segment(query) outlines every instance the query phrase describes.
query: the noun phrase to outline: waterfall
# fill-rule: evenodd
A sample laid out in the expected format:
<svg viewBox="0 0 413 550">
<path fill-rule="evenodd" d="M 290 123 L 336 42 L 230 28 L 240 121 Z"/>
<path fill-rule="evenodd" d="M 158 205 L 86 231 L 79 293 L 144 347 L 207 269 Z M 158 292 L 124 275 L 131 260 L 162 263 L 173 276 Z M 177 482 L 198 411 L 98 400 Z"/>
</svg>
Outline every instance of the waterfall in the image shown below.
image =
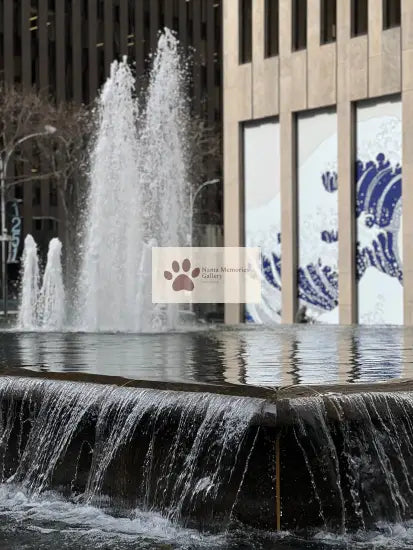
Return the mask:
<svg viewBox="0 0 413 550">
<path fill-rule="evenodd" d="M 399 524 L 410 520 L 413 512 L 413 401 L 411 393 L 405 392 L 344 395 L 329 394 L 287 399 L 280 394 L 276 404 L 256 398 L 47 380 L 11 377 L 1 377 L 0 383 L 0 488 L 6 483 L 31 498 L 37 498 L 51 489 L 57 490 L 75 504 L 101 507 L 112 513 L 135 510 L 159 514 L 171 523 L 187 526 L 227 527 L 234 519 L 258 527 L 274 529 L 276 524 L 276 500 L 280 497 L 282 530 L 303 530 L 312 533 L 321 530 L 340 533 L 378 528 L 384 523 Z"/>
<path fill-rule="evenodd" d="M 62 330 L 65 314 L 65 295 L 63 281 L 61 259 L 62 245 L 58 238 L 50 240 L 46 266 L 41 288 L 38 257 L 37 252 L 37 246 L 32 236 L 28 235 L 25 240 L 23 256 L 23 270 L 20 303 L 17 328 L 24 330 Z"/>
<path fill-rule="evenodd" d="M 280 442 L 280 446 L 288 447 L 291 464 L 283 474 L 289 498 L 283 511 L 290 528 L 308 528 L 314 526 L 327 530 L 343 533 L 354 530 L 376 527 L 380 522 L 398 523 L 411 519 L 413 511 L 413 396 L 408 392 L 351 394 L 332 394 L 298 398 L 289 400 L 285 413 L 289 423 Z"/>
<path fill-rule="evenodd" d="M 126 60 L 112 63 L 110 77 L 104 86 L 98 105 L 98 128 L 91 159 L 90 188 L 82 249 L 83 259 L 78 282 L 78 317 L 74 323 L 79 328 L 90 331 L 148 331 L 174 328 L 178 321 L 177 306 L 152 306 L 151 295 L 151 243 L 160 246 L 185 246 L 188 241 L 190 209 L 186 167 L 187 155 L 185 133 L 186 114 L 185 73 L 178 52 L 178 42 L 167 28 L 160 37 L 150 76 L 143 112 L 138 114 L 138 101 L 134 96 L 135 80 Z"/>
<path fill-rule="evenodd" d="M 37 246 L 32 236 L 27 234 L 24 243 L 24 248 L 22 260 L 23 270 L 21 288 L 21 294 L 17 325 L 19 329 L 31 330 L 37 327 L 37 308 L 39 293 L 39 266 L 37 250 Z"/>
<path fill-rule="evenodd" d="M 212 521 L 228 521 L 239 487 L 240 475 L 243 471 L 244 449 L 247 453 L 246 434 L 252 419 L 261 409 L 262 400 L 202 393 L 198 394 L 69 382 L 2 377 L 0 383 L 0 483 L 14 483 L 33 497 L 56 486 L 77 503 L 100 505 L 111 501 L 114 505 L 158 512 L 171 521 L 181 523 L 198 514 Z"/>
</svg>

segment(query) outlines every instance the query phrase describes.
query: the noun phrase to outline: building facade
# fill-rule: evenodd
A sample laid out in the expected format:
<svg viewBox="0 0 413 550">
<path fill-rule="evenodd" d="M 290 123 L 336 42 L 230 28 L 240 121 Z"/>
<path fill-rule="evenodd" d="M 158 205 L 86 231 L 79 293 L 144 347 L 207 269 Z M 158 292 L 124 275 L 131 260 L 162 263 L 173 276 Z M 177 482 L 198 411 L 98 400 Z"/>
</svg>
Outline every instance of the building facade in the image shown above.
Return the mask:
<svg viewBox="0 0 413 550">
<path fill-rule="evenodd" d="M 136 69 L 137 90 L 145 81 L 145 75 L 150 63 L 150 54 L 155 51 L 160 30 L 167 27 L 175 31 L 181 44 L 183 54 L 190 58 L 190 92 L 193 112 L 204 120 L 208 128 L 221 123 L 221 0 L 0 0 L 0 79 L 6 83 L 19 85 L 28 90 L 33 88 L 48 93 L 56 102 L 69 101 L 91 105 L 108 75 L 112 61 L 126 55 Z M 64 223 L 64 213 L 52 181 L 33 182 L 17 188 L 16 200 L 9 205 L 9 226 L 15 218 L 21 217 L 21 243 L 26 233 L 31 233 L 43 250 L 52 236 L 61 235 Z M 219 210 L 222 194 L 216 186 L 209 186 L 197 206 L 203 206 L 205 211 Z M 220 169 L 220 158 L 211 168 L 211 177 L 215 177 Z M 16 271 L 16 257 L 8 272 Z"/>
<path fill-rule="evenodd" d="M 262 251 L 262 303 L 245 306 L 226 305 L 226 321 L 232 323 L 246 319 L 255 322 L 272 323 L 311 320 L 328 323 L 413 324 L 413 116 L 413 2 L 409 0 L 223 0 L 224 229 L 226 246 L 260 246 Z"/>
</svg>

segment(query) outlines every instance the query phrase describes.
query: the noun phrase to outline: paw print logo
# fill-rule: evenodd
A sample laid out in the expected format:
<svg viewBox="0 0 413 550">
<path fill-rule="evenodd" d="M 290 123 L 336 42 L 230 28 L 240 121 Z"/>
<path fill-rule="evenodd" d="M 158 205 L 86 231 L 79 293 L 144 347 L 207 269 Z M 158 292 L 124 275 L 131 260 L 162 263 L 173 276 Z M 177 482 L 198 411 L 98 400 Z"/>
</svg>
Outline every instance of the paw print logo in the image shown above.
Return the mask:
<svg viewBox="0 0 413 550">
<path fill-rule="evenodd" d="M 188 273 L 191 268 L 191 263 L 189 259 L 185 259 L 182 263 L 182 269 L 184 273 L 178 274 L 180 270 L 180 266 L 178 261 L 173 261 L 172 266 L 173 274 L 169 271 L 164 271 L 164 275 L 165 279 L 169 280 L 173 279 L 175 274 L 175 278 L 172 284 L 173 291 L 179 291 L 183 290 L 192 291 L 194 288 L 194 284 L 193 279 L 199 276 L 200 272 L 200 268 L 198 267 L 194 268 L 190 274 Z"/>
</svg>

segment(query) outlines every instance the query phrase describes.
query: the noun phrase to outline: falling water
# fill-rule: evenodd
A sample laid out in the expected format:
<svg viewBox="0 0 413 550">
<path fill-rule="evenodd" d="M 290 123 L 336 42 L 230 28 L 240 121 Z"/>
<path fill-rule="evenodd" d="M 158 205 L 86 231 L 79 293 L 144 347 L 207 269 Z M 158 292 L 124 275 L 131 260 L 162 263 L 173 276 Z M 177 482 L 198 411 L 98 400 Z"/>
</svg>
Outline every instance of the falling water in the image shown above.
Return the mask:
<svg viewBox="0 0 413 550">
<path fill-rule="evenodd" d="M 32 236 L 27 234 L 24 242 L 23 261 L 23 271 L 21 287 L 21 296 L 17 322 L 18 328 L 25 330 L 30 330 L 37 327 L 37 308 L 39 293 L 39 264 L 38 259 L 37 246 Z"/>
<path fill-rule="evenodd" d="M 301 455 L 302 462 L 299 471 L 283 474 L 287 477 L 293 474 L 299 493 L 290 490 L 290 498 L 295 501 L 295 521 L 300 525 L 314 525 L 343 533 L 350 529 L 367 529 L 381 522 L 399 523 L 411 518 L 413 513 L 413 485 L 411 480 L 413 472 L 413 399 L 411 393 L 405 392 L 386 393 L 382 392 L 351 395 L 335 394 L 294 399 L 289 403 L 293 434 L 297 449 L 297 457 Z M 307 510 L 307 516 L 299 519 L 301 507 Z M 312 510 L 308 508 L 308 501 L 315 503 Z"/>
<path fill-rule="evenodd" d="M 90 188 L 83 251 L 83 261 L 79 281 L 79 317 L 76 321 L 80 328 L 87 330 L 141 331 L 173 328 L 177 322 L 177 308 L 152 306 L 150 281 L 151 245 L 166 246 L 181 246 L 187 244 L 189 223 L 189 194 L 187 188 L 185 134 L 186 101 L 184 91 L 184 73 L 178 53 L 178 42 L 167 29 L 161 36 L 151 72 L 145 107 L 142 113 L 138 115 L 138 103 L 134 96 L 135 80 L 125 59 L 112 64 L 110 77 L 104 87 L 98 105 L 99 121 L 96 139 L 91 161 Z"/>
<path fill-rule="evenodd" d="M 157 511 L 173 522 L 182 523 L 195 512 L 216 521 L 218 517 L 227 518 L 238 490 L 236 468 L 243 469 L 241 448 L 252 419 L 261 409 L 263 401 L 256 399 L 141 389 L 132 389 L 101 385 L 2 377 L 0 382 L 0 483 L 15 483 L 31 495 L 35 496 L 53 487 L 58 487 L 79 503 L 98 505 L 110 499 L 115 503 L 120 499 L 129 507 L 138 505 L 141 510 Z"/>
<path fill-rule="evenodd" d="M 54 238 L 50 241 L 47 259 L 47 263 L 39 296 L 38 303 L 38 323 L 41 328 L 48 330 L 62 330 L 65 316 L 65 294 L 63 282 L 61 261 L 62 245 L 59 239 Z"/>
<path fill-rule="evenodd" d="M 280 450 L 282 529 L 321 529 L 342 533 L 379 526 L 384 522 L 400 524 L 411 519 L 413 512 L 413 399 L 409 392 L 344 395 L 323 395 L 279 401 L 276 405 L 252 398 L 125 387 L 11 377 L 1 377 L 0 385 L 0 493 L 5 484 L 35 499 L 51 489 L 57 489 L 77 505 L 102 507 L 111 513 L 134 510 L 159 514 L 173 524 L 227 526 L 231 520 L 241 517 L 252 523 L 275 526 L 275 486 L 276 439 Z"/>
</svg>

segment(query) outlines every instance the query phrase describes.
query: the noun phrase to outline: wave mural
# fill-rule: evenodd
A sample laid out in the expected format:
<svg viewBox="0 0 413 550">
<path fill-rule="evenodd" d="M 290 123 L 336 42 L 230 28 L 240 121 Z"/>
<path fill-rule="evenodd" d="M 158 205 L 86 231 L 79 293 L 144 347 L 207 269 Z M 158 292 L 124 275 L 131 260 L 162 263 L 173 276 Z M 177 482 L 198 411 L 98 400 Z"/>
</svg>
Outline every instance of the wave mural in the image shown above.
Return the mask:
<svg viewBox="0 0 413 550">
<path fill-rule="evenodd" d="M 245 238 L 246 246 L 256 246 L 261 248 L 262 256 L 262 304 L 248 304 L 246 308 L 246 320 L 251 322 L 262 323 L 269 325 L 280 323 L 281 317 L 281 223 L 280 180 L 280 145 L 279 124 L 277 120 L 266 120 L 245 125 L 244 130 L 244 175 L 245 197 Z"/>
<path fill-rule="evenodd" d="M 400 101 L 361 105 L 358 109 L 356 181 L 356 220 L 357 226 L 356 275 L 358 282 L 359 322 L 370 324 L 402 324 L 402 288 L 403 280 L 401 224 L 402 220 L 401 114 Z M 336 114 L 332 111 L 321 111 L 298 119 L 298 162 L 299 241 L 298 296 L 300 309 L 304 307 L 306 320 L 330 323 L 338 323 L 338 211 L 337 138 Z M 247 245 L 262 247 L 263 301 L 261 306 L 247 306 L 246 320 L 255 323 L 279 323 L 281 312 L 281 234 L 278 191 L 267 206 L 261 204 L 260 209 L 246 208 Z M 253 164 L 250 158 L 250 169 Z"/>
<path fill-rule="evenodd" d="M 297 122 L 297 151 L 298 173 L 297 189 L 298 197 L 298 269 L 297 280 L 298 288 L 299 320 L 310 320 L 328 323 L 338 323 L 338 198 L 337 159 L 337 116 L 335 110 L 329 109 L 299 115 Z"/>
<path fill-rule="evenodd" d="M 357 107 L 357 159 L 356 170 L 357 186 L 356 209 L 357 232 L 356 273 L 358 284 L 358 322 L 365 324 L 403 324 L 403 272 L 402 249 L 402 176 L 401 153 L 402 146 L 401 135 L 401 103 L 398 99 L 394 101 L 366 102 L 360 103 Z"/>
<path fill-rule="evenodd" d="M 401 165 L 393 166 L 381 152 L 376 158 L 376 162 L 370 161 L 366 163 L 357 161 L 357 192 L 356 215 L 360 223 L 364 224 L 368 238 L 357 241 L 357 278 L 361 279 L 368 267 L 374 267 L 381 272 L 398 279 L 402 285 L 403 279 L 402 263 L 398 247 L 398 235 L 400 231 L 402 188 Z"/>
</svg>

